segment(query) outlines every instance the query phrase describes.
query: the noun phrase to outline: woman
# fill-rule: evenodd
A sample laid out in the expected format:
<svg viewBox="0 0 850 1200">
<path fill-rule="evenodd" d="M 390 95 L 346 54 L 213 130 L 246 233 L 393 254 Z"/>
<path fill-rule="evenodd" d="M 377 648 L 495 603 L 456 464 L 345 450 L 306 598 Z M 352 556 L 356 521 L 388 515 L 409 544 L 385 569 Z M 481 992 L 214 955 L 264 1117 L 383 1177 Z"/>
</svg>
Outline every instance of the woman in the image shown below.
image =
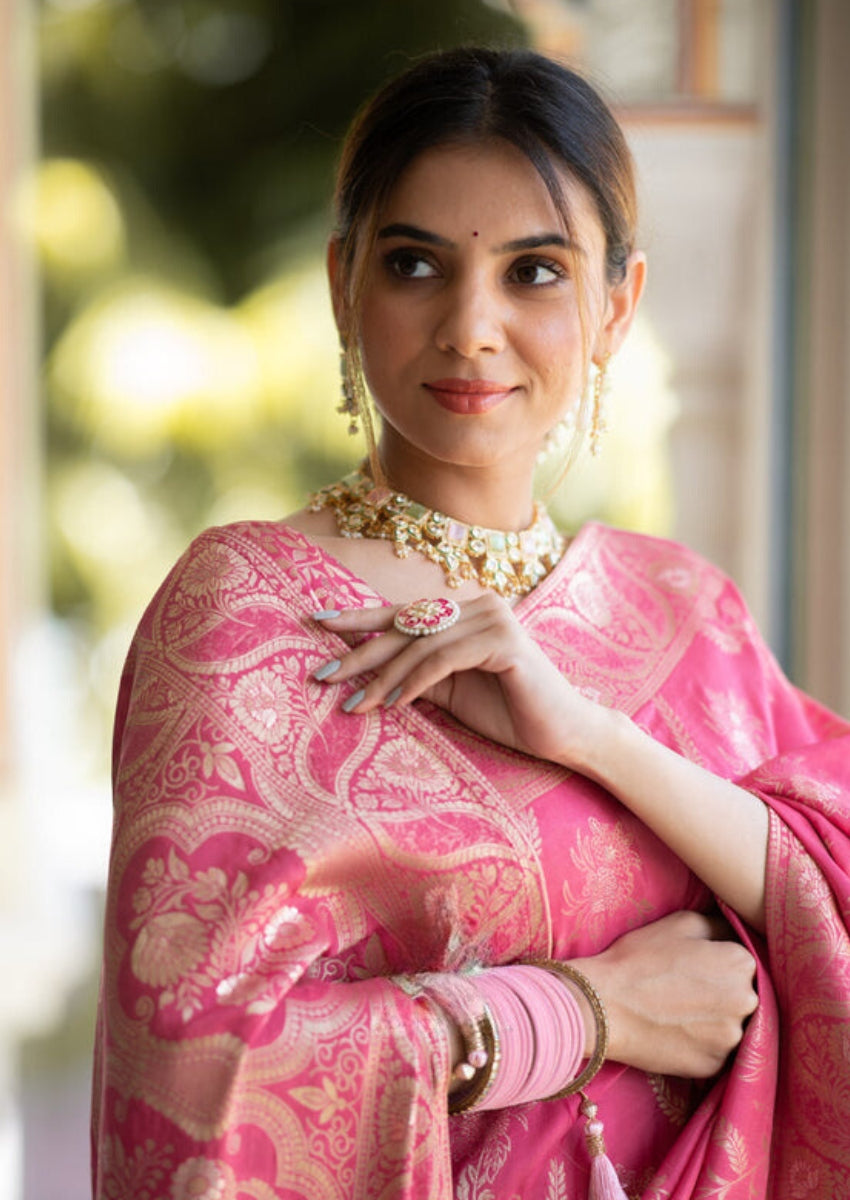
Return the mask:
<svg viewBox="0 0 850 1200">
<path fill-rule="evenodd" d="M 850 1190 L 850 1088 L 846 1026 L 850 1003 L 849 729 L 785 682 L 729 581 L 681 546 L 589 525 L 567 542 L 531 500 L 535 460 L 562 420 L 597 434 L 603 368 L 625 338 L 643 287 L 644 257 L 634 249 L 634 194 L 628 150 L 606 107 L 579 77 L 531 53 L 458 50 L 420 62 L 371 102 L 350 134 L 342 158 L 328 272 L 344 347 L 344 411 L 368 425 L 362 375 L 380 416 L 380 439 L 368 465 L 281 523 L 246 523 L 204 533 L 176 566 L 141 621 L 122 684 L 116 727 L 116 807 L 94 1113 L 96 1196 L 549 1198 L 597 1194 L 639 1197 L 828 1197 Z"/>
</svg>

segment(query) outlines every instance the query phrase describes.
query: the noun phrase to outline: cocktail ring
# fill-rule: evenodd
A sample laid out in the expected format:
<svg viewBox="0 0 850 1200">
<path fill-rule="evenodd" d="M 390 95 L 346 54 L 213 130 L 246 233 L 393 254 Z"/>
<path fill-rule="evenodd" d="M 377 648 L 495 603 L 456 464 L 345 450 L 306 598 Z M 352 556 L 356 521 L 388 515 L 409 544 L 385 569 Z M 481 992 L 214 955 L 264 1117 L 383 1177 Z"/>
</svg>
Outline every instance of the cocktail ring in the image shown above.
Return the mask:
<svg viewBox="0 0 850 1200">
<path fill-rule="evenodd" d="M 400 608 L 394 619 L 394 628 L 404 634 L 414 637 L 431 635 L 447 629 L 456 623 L 460 615 L 460 606 L 453 600 L 441 597 L 432 599 L 421 599 L 410 603 Z"/>
</svg>

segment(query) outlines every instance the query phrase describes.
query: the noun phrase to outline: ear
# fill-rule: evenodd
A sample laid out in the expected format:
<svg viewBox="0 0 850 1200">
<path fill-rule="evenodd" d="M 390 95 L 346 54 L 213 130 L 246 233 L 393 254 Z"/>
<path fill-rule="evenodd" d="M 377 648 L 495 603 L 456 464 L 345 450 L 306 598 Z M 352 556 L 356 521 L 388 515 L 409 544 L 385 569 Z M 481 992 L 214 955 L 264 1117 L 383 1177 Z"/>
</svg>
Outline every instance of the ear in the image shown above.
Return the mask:
<svg viewBox="0 0 850 1200">
<path fill-rule="evenodd" d="M 346 287 L 344 279 L 344 272 L 341 262 L 341 249 L 340 238 L 334 234 L 329 240 L 327 249 L 326 263 L 334 316 L 338 331 L 342 337 L 346 324 Z"/>
<path fill-rule="evenodd" d="M 622 344 L 632 323 L 644 287 L 646 276 L 646 258 L 643 252 L 634 251 L 627 261 L 625 278 L 621 282 L 610 287 L 604 322 L 597 338 L 593 356 L 595 361 L 606 354 L 615 354 Z"/>
</svg>

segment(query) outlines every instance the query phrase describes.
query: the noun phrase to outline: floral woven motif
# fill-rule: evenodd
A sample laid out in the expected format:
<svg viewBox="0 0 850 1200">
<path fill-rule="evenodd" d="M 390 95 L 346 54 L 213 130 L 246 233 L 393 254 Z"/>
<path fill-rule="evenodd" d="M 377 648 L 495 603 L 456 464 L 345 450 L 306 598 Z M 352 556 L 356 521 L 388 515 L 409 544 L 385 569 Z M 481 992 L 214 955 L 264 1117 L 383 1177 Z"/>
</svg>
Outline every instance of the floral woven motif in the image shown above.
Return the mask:
<svg viewBox="0 0 850 1200">
<path fill-rule="evenodd" d="M 94 1192 L 97 1200 L 134 1196 L 163 1200 L 378 1200 L 507 1200 L 585 1195 L 587 1169 L 576 1099 L 449 1118 L 446 1109 L 448 1047 L 429 1007 L 390 982 L 394 973 L 595 954 L 624 932 L 680 908 L 710 909 L 709 892 L 644 826 L 590 781 L 488 743 L 427 703 L 344 716 L 337 687 L 315 683 L 311 673 L 345 644 L 307 615 L 319 609 L 381 603 L 381 597 L 325 552 L 283 524 L 247 523 L 209 531 L 190 547 L 154 598 L 133 641 L 118 700 L 114 764 L 115 814 L 94 1095 Z M 662 743 L 762 796 L 771 809 L 766 939 L 753 938 L 733 913 L 729 917 L 758 959 L 760 1006 L 722 1076 L 701 1086 L 606 1064 L 593 1086 L 605 1118 L 607 1149 L 629 1196 L 646 1200 L 820 1200 L 850 1194 L 850 732 L 847 725 L 790 687 L 761 641 L 736 590 L 716 570 L 679 546 L 590 524 L 581 531 L 558 566 L 516 608 L 517 617 L 578 689 L 602 703 L 620 708 Z"/>
</svg>

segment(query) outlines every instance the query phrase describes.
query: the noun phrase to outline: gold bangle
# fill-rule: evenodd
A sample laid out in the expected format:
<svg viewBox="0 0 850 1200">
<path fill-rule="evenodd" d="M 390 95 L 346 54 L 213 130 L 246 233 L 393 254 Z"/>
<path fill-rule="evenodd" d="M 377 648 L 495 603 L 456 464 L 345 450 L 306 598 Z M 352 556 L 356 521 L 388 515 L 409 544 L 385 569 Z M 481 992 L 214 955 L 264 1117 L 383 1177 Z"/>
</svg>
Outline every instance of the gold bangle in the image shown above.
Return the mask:
<svg viewBox="0 0 850 1200">
<path fill-rule="evenodd" d="M 484 1099 L 495 1079 L 501 1056 L 501 1048 L 496 1030 L 486 1005 L 483 1015 L 478 1022 L 478 1027 L 487 1057 L 486 1063 L 476 1074 L 468 1086 L 449 1094 L 448 1107 L 451 1116 L 466 1111 Z"/>
<path fill-rule="evenodd" d="M 542 968 L 562 977 L 577 986 L 587 1000 L 593 1013 L 596 1029 L 596 1043 L 592 1054 L 584 1070 L 572 1081 L 557 1092 L 544 1099 L 551 1100 L 562 1098 L 581 1091 L 599 1071 L 604 1063 L 609 1041 L 609 1025 L 606 1012 L 599 994 L 587 978 L 580 972 L 569 964 L 558 960 L 529 960 L 528 965 Z"/>
</svg>

